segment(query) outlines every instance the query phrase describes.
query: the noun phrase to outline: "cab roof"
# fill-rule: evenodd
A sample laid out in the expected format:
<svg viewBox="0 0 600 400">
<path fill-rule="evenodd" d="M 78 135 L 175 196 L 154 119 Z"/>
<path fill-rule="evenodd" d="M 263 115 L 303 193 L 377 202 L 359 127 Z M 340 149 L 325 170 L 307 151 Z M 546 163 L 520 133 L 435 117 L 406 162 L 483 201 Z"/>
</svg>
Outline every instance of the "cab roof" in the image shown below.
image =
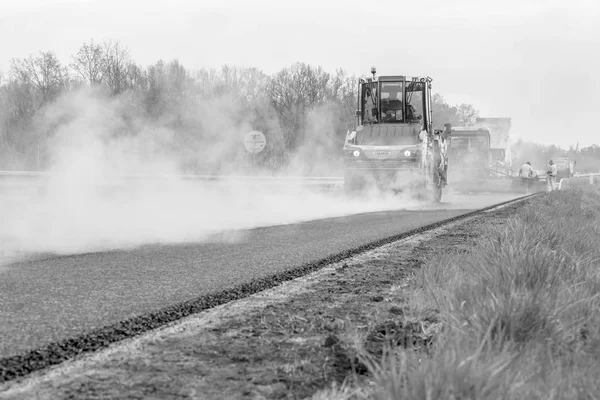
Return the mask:
<svg viewBox="0 0 600 400">
<path fill-rule="evenodd" d="M 414 77 L 398 75 L 396 76 L 380 76 L 376 79 L 381 82 L 390 82 L 405 81 L 410 82 L 414 80 L 419 81 L 424 81 L 428 78 L 422 77 Z"/>
</svg>

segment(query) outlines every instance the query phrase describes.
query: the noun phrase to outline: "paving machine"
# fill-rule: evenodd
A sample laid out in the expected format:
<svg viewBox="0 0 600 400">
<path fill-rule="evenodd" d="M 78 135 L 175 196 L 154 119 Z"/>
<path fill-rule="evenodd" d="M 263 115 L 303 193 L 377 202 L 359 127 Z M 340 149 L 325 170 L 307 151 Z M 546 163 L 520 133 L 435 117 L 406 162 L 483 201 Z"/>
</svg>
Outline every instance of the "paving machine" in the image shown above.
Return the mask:
<svg viewBox="0 0 600 400">
<path fill-rule="evenodd" d="M 376 71 L 373 67 L 371 71 L 373 77 L 359 80 L 355 130 L 348 131 L 343 149 L 344 155 L 344 186 L 347 196 L 375 189 L 386 192 L 407 192 L 421 196 L 425 195 L 437 202 L 441 201 L 442 191 L 446 184 L 448 165 L 446 154 L 447 143 L 446 138 L 451 128 L 448 123 L 445 130 L 433 130 L 431 100 L 432 79 L 428 77 L 386 76 L 376 77 Z"/>
</svg>

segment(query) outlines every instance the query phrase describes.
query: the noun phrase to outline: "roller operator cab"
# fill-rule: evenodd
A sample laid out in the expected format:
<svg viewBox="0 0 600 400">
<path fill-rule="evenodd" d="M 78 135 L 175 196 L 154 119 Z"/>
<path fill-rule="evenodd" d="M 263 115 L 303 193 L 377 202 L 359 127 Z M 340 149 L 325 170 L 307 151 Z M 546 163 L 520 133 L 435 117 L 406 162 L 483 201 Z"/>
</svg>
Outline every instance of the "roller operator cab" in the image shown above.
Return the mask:
<svg viewBox="0 0 600 400">
<path fill-rule="evenodd" d="M 425 193 L 439 203 L 446 181 L 448 164 L 446 154 L 448 142 L 446 138 L 451 130 L 450 124 L 445 124 L 446 130 L 433 130 L 431 103 L 431 77 L 381 76 L 377 78 L 373 67 L 373 78 L 359 79 L 358 96 L 358 103 L 355 129 L 347 134 L 344 146 L 344 187 L 347 195 L 366 192 L 375 189 L 379 191 L 407 192 L 420 195 Z"/>
</svg>

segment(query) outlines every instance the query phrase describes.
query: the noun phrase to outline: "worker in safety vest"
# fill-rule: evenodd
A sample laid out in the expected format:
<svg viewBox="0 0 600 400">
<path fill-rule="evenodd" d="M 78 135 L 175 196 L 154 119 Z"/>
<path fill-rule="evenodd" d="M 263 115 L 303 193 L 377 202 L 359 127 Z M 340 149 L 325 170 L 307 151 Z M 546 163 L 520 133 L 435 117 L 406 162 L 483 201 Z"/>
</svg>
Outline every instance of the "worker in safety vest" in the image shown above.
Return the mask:
<svg viewBox="0 0 600 400">
<path fill-rule="evenodd" d="M 557 190 L 556 179 L 557 171 L 558 173 L 557 167 L 553 160 L 549 160 L 548 164 L 546 167 L 546 176 L 547 190 L 548 192 L 552 191 Z"/>
<path fill-rule="evenodd" d="M 444 185 L 448 185 L 448 151 L 451 145 L 451 137 L 452 127 L 450 123 L 446 123 L 444 126 L 444 131 L 441 133 L 440 148 L 442 155 L 442 159 L 440 167 L 442 178 Z"/>
</svg>

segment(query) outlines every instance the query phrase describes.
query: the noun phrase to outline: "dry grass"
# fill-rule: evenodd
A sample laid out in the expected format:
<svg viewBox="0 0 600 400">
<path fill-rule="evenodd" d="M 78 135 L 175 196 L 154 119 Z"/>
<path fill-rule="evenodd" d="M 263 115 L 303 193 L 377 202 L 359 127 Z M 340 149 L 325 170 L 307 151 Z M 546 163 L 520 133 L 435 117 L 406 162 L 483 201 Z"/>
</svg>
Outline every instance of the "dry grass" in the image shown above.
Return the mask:
<svg viewBox="0 0 600 400">
<path fill-rule="evenodd" d="M 363 352 L 363 358 L 374 377 L 374 388 L 369 397 L 383 400 L 408 399 L 600 399 L 600 252 L 600 195 L 589 191 L 566 191 L 548 194 L 536 199 L 502 224 L 488 228 L 468 253 L 458 252 L 440 255 L 424 265 L 412 278 L 410 307 L 415 311 L 436 309 L 442 322 L 432 348 L 427 352 L 390 347 L 382 360 L 374 360 Z M 341 397 L 339 392 L 329 398 L 361 398 L 356 393 Z"/>
</svg>

